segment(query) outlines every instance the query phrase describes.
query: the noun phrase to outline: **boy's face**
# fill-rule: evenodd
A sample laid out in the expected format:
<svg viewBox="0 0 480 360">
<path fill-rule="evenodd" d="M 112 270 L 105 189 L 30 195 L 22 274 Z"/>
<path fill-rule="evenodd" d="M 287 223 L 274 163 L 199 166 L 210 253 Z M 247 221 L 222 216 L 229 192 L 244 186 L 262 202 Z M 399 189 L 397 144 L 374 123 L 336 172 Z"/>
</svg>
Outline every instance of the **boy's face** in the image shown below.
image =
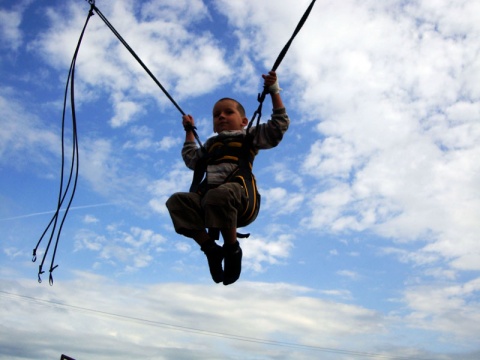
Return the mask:
<svg viewBox="0 0 480 360">
<path fill-rule="evenodd" d="M 248 123 L 248 119 L 242 115 L 238 109 L 237 103 L 232 100 L 221 100 L 214 105 L 213 112 L 213 124 L 214 132 L 217 133 L 228 130 L 242 130 Z"/>
</svg>

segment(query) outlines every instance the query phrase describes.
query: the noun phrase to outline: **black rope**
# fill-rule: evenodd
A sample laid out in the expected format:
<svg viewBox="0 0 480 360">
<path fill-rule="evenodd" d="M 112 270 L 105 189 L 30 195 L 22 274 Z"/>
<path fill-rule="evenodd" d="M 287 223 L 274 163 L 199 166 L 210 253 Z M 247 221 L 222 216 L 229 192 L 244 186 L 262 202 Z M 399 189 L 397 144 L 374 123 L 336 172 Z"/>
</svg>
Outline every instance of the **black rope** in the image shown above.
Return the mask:
<svg viewBox="0 0 480 360">
<path fill-rule="evenodd" d="M 186 114 L 177 103 L 165 88 L 154 75 L 130 46 L 129 45 L 120 34 L 108 20 L 103 14 L 95 5 L 95 1 L 89 0 L 89 2 L 92 6 L 92 8 L 104 22 L 107 26 L 114 34 L 118 39 L 126 48 L 159 87 L 167 97 L 182 115 L 186 115 Z M 200 147 L 203 148 L 203 146 L 197 133 L 195 127 L 191 126 L 185 131 L 191 131 L 193 134 Z"/>
<path fill-rule="evenodd" d="M 92 5 L 93 9 L 110 29 L 131 54 L 139 63 L 143 68 L 150 76 L 156 84 L 157 84 L 167 97 L 183 116 L 185 113 L 176 102 L 173 98 L 143 62 L 129 45 L 118 32 L 98 8 L 93 3 Z"/>
<path fill-rule="evenodd" d="M 59 266 L 55 264 L 55 258 L 62 229 L 73 200 L 76 190 L 78 179 L 79 167 L 77 127 L 75 110 L 74 91 L 74 78 L 76 61 L 81 43 L 88 23 L 94 12 L 90 9 L 75 50 L 70 67 L 65 89 L 62 118 L 61 145 L 61 170 L 59 192 L 57 206 L 55 213 L 39 239 L 36 246 L 33 251 L 32 261 L 35 262 L 37 258 L 37 251 L 46 234 L 50 231 L 49 239 L 39 267 L 38 276 L 38 282 L 42 282 L 41 276 L 44 272 L 43 267 L 45 262 L 54 238 L 55 242 L 49 272 L 49 283 L 53 286 L 53 271 Z M 70 87 L 70 95 L 72 119 L 72 156 L 68 178 L 65 186 L 65 123 L 68 92 Z M 66 208 L 63 215 L 60 220 L 60 214 L 63 205 L 68 195 L 69 197 Z"/>
<path fill-rule="evenodd" d="M 272 71 L 276 71 L 276 70 L 282 61 L 288 51 L 289 48 L 294 39 L 300 31 L 307 19 L 314 5 L 316 0 L 313 0 L 305 12 L 298 24 L 291 37 L 282 50 L 276 60 L 272 68 Z"/>
<path fill-rule="evenodd" d="M 316 0 L 312 0 L 310 4 L 297 25 L 292 35 L 278 56 L 273 66 L 271 71 L 276 71 L 279 66 L 283 60 L 289 49 L 293 41 L 305 23 L 314 5 Z M 268 93 L 268 89 L 264 86 L 262 93 L 259 93 L 257 98 L 259 105 L 257 109 L 254 113 L 247 127 L 247 133 L 254 123 L 259 124 L 261 118 L 262 112 L 263 103 Z"/>
</svg>

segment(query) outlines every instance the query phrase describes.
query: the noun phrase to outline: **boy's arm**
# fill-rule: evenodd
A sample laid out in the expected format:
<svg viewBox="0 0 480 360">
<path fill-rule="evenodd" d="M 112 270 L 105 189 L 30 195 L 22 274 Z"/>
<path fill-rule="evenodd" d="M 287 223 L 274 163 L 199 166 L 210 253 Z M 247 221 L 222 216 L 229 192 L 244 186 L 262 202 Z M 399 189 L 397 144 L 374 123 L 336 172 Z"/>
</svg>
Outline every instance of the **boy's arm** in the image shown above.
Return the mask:
<svg viewBox="0 0 480 360">
<path fill-rule="evenodd" d="M 261 75 L 264 79 L 264 84 L 269 94 L 270 92 L 273 107 L 273 111 L 271 119 L 265 123 L 258 126 L 255 131 L 255 136 L 253 142 L 254 146 L 258 149 L 269 149 L 278 145 L 278 144 L 282 139 L 289 126 L 290 121 L 285 109 L 284 104 L 280 95 L 280 88 L 278 84 L 276 73 L 273 70 L 266 75 Z"/>
<path fill-rule="evenodd" d="M 194 126 L 194 118 L 190 115 L 182 115 L 182 123 L 184 127 L 185 131 L 185 140 L 184 144 L 182 148 L 182 157 L 187 167 L 194 170 L 198 157 L 198 148 L 195 141 L 195 137 L 192 129 Z"/>
<path fill-rule="evenodd" d="M 261 75 L 264 79 L 264 83 L 265 87 L 267 87 L 271 96 L 273 110 L 282 109 L 286 108 L 285 107 L 282 100 L 280 93 L 280 88 L 278 84 L 276 73 L 275 71 L 271 71 L 266 75 Z"/>
<path fill-rule="evenodd" d="M 282 100 L 280 93 L 274 93 L 276 94 L 270 93 L 272 102 L 273 110 L 282 109 L 286 108 L 285 107 Z"/>
</svg>

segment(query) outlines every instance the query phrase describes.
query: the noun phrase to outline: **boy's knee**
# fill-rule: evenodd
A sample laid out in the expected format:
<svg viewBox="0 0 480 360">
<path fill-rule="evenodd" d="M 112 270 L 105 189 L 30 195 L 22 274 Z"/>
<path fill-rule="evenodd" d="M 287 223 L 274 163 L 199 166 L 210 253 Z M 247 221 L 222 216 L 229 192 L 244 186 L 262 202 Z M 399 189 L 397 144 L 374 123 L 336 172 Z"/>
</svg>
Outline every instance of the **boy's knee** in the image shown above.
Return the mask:
<svg viewBox="0 0 480 360">
<path fill-rule="evenodd" d="M 174 193 L 168 198 L 165 204 L 168 209 L 172 209 L 170 208 L 174 207 L 174 204 L 178 203 L 178 198 L 177 194 L 179 193 Z"/>
<path fill-rule="evenodd" d="M 185 192 L 178 192 L 173 194 L 167 199 L 166 204 L 167 209 L 171 210 L 172 209 L 184 208 L 186 206 L 193 206 L 193 205 L 197 200 L 195 197 L 197 194 Z"/>
</svg>

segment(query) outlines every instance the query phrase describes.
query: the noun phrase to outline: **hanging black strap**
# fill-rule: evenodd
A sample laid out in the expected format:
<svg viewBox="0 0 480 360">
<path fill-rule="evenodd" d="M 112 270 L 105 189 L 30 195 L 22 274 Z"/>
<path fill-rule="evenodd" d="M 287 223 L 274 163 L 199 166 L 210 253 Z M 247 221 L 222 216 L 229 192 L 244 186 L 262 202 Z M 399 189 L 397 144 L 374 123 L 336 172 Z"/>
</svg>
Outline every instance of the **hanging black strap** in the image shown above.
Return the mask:
<svg viewBox="0 0 480 360">
<path fill-rule="evenodd" d="M 272 68 L 272 71 L 276 71 L 276 70 L 282 61 L 288 51 L 290 46 L 294 39 L 300 31 L 309 16 L 312 9 L 314 5 L 316 0 L 313 0 L 305 12 L 298 24 L 291 37 L 282 50 L 276 60 Z"/>
<path fill-rule="evenodd" d="M 144 63 L 140 58 L 119 33 L 103 14 L 95 5 L 95 0 L 87 0 L 91 5 L 91 9 L 102 19 L 107 26 L 114 34 L 118 39 L 126 48 L 158 86 L 177 109 L 182 115 L 186 115 L 186 114 L 169 93 Z M 203 146 L 197 133 L 195 127 L 192 126 L 184 130 L 189 131 L 193 133 L 196 140 L 201 148 Z"/>
<path fill-rule="evenodd" d="M 283 60 L 289 49 L 293 41 L 305 23 L 314 5 L 316 0 L 312 0 L 310 4 L 300 20 L 293 33 L 291 37 L 281 51 L 276 60 L 273 66 L 271 71 L 276 71 L 279 66 Z M 259 124 L 262 113 L 262 109 L 265 98 L 268 93 L 267 87 L 264 87 L 262 93 L 259 93 L 257 98 L 259 105 L 257 109 L 254 113 L 247 127 L 247 135 L 254 122 L 257 126 Z"/>
<path fill-rule="evenodd" d="M 74 96 L 74 81 L 76 61 L 81 43 L 88 23 L 94 12 L 90 9 L 75 50 L 68 74 L 64 97 L 62 120 L 61 149 L 62 149 L 61 162 L 61 170 L 59 192 L 57 206 L 55 213 L 39 239 L 36 246 L 33 251 L 33 256 L 32 261 L 35 262 L 37 258 L 37 250 L 45 236 L 50 230 L 50 234 L 48 242 L 39 267 L 38 276 L 38 281 L 42 282 L 41 276 L 44 272 L 43 267 L 51 245 L 55 237 L 55 243 L 49 271 L 49 279 L 50 285 L 53 285 L 53 277 L 52 272 L 59 266 L 55 264 L 55 258 L 60 237 L 61 232 L 74 197 L 76 190 L 78 179 L 79 162 L 77 129 Z M 72 156 L 68 178 L 66 180 L 64 171 L 65 165 L 65 127 L 66 109 L 69 87 L 70 89 L 70 94 L 72 118 Z M 69 196 L 66 208 L 62 217 L 60 219 L 60 213 L 67 196 Z"/>
<path fill-rule="evenodd" d="M 144 69 L 156 84 L 157 84 L 167 97 L 183 116 L 185 113 L 173 98 L 149 69 L 119 33 L 108 20 L 103 14 L 95 5 L 95 1 L 89 0 L 91 7 L 95 12 L 104 22 L 107 26 L 114 34 L 118 39 L 126 48 L 130 53 Z"/>
</svg>

